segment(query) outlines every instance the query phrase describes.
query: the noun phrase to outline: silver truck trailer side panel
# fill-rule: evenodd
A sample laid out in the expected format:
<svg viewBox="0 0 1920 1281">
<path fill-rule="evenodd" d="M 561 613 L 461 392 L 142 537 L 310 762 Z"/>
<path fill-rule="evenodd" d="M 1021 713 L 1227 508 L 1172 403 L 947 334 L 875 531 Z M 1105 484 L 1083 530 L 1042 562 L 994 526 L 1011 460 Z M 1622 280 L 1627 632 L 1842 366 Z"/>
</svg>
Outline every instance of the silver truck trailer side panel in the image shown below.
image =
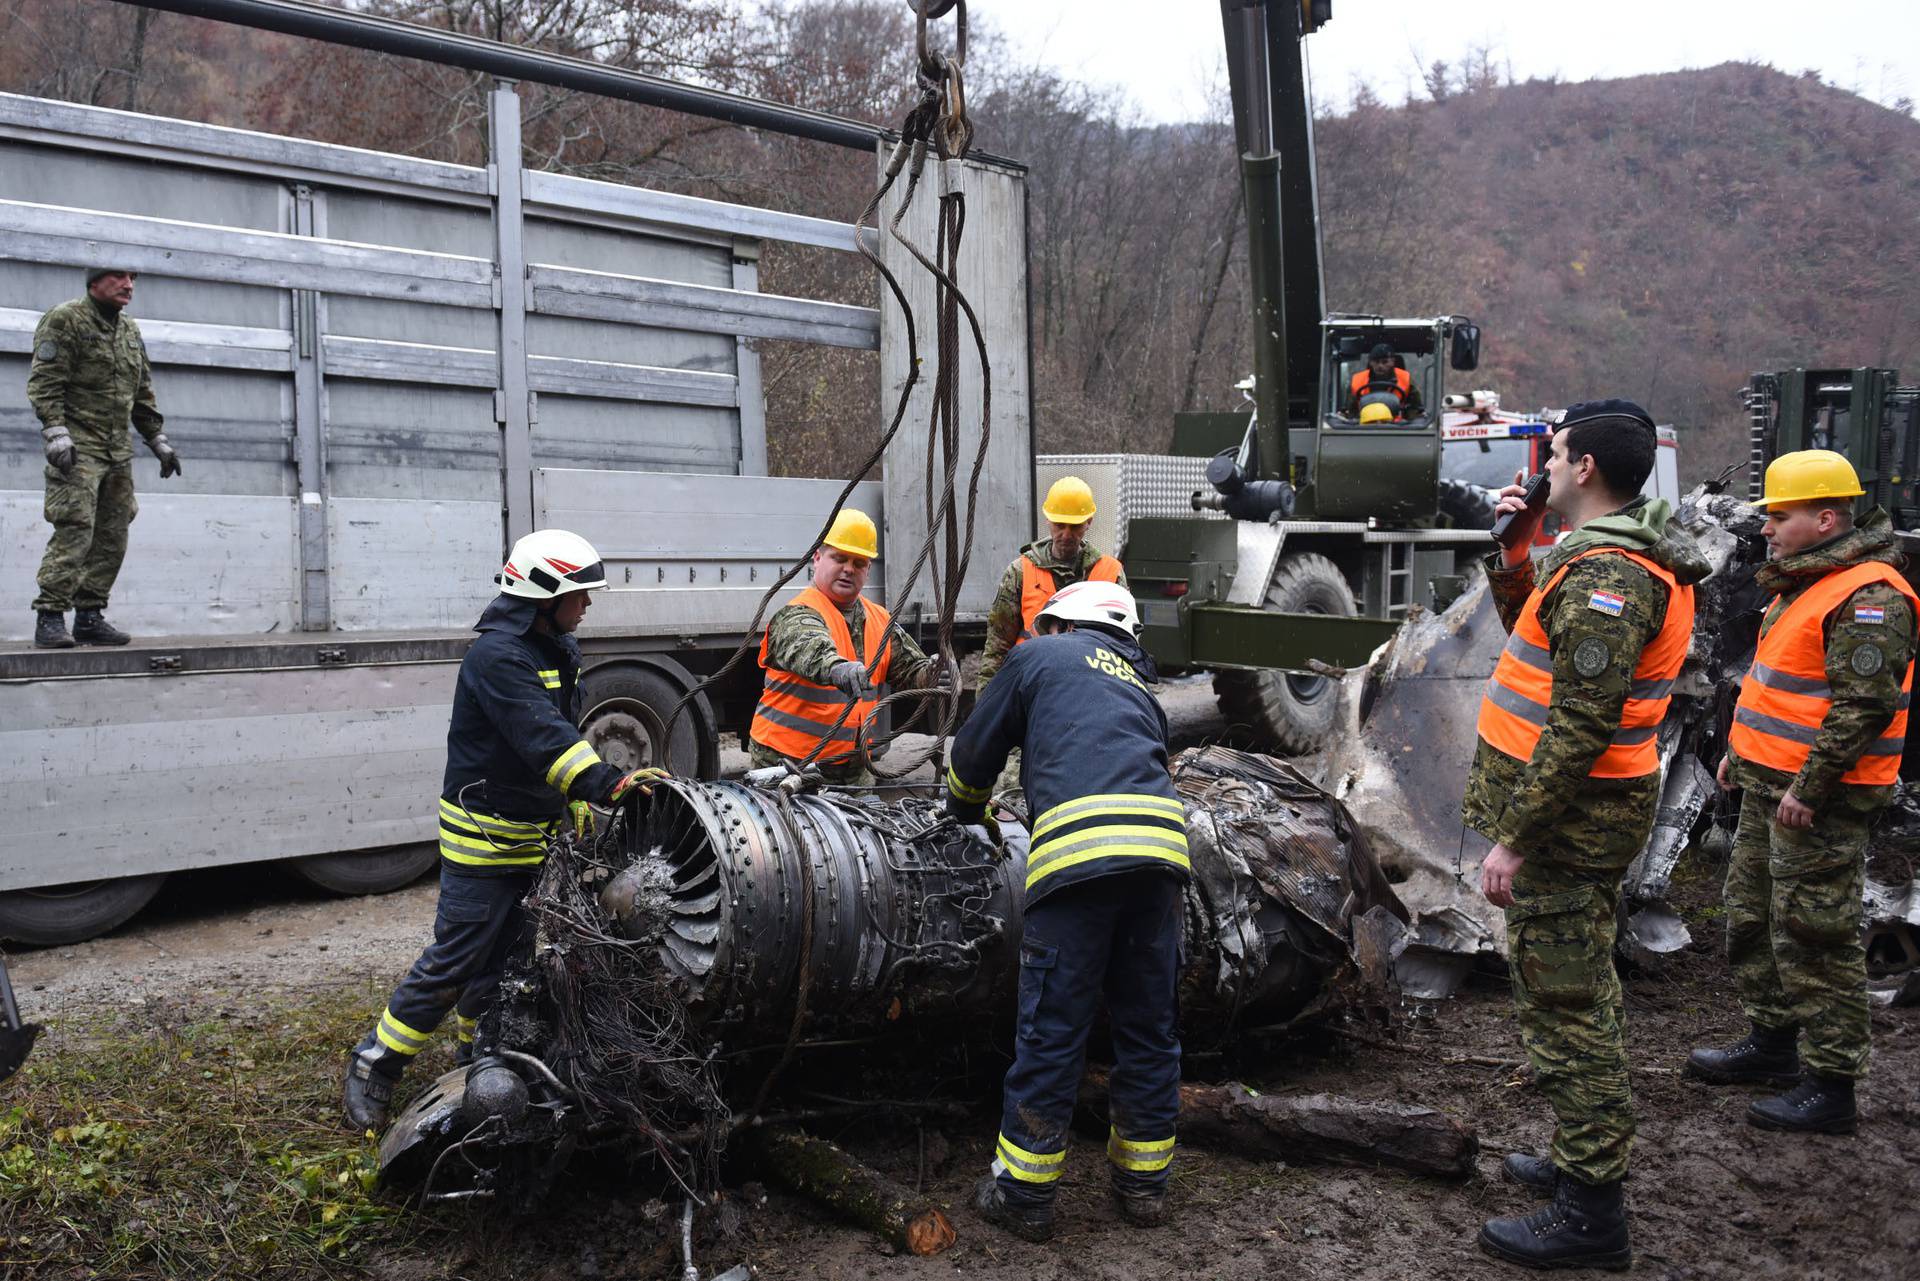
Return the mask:
<svg viewBox="0 0 1920 1281">
<path fill-rule="evenodd" d="M 446 715 L 457 665 L 435 663 L 0 683 L 0 787 L 8 798 L 4 834 L 0 834 L 0 891 L 81 879 L 152 873 L 432 839 L 445 755 Z"/>
</svg>

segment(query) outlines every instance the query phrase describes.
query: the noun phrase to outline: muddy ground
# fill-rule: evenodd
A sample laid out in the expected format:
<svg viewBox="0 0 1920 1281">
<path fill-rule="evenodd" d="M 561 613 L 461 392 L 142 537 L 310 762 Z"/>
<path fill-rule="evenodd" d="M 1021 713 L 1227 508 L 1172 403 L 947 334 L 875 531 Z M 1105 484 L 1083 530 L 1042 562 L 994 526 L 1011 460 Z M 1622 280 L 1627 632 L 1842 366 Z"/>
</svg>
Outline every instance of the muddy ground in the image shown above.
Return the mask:
<svg viewBox="0 0 1920 1281">
<path fill-rule="evenodd" d="M 1401 1004 L 1387 1025 L 1339 1023 L 1240 1055 L 1191 1059 L 1192 1076 L 1232 1076 L 1273 1091 L 1327 1092 L 1432 1105 L 1476 1129 L 1483 1147 L 1477 1176 L 1458 1185 L 1378 1170 L 1255 1163 L 1183 1148 L 1174 1170 L 1175 1221 L 1153 1233 L 1127 1228 L 1106 1203 L 1100 1140 L 1077 1140 L 1067 1162 L 1059 1235 L 1046 1246 L 1029 1246 L 980 1223 L 964 1208 L 967 1191 L 986 1166 L 997 1121 L 995 1047 L 821 1063 L 792 1082 L 871 1098 L 943 1095 L 972 1104 L 968 1117 L 924 1126 L 887 1116 L 820 1123 L 816 1130 L 950 1206 L 961 1243 L 936 1259 L 898 1257 L 797 1198 L 760 1188 L 749 1169 L 734 1169 L 724 1205 L 701 1218 L 695 1254 L 704 1277 L 741 1262 L 768 1278 L 1059 1278 L 1476 1277 L 1522 1274 L 1482 1257 L 1472 1240 L 1482 1218 L 1525 1208 L 1527 1194 L 1498 1177 L 1499 1156 L 1513 1148 L 1539 1149 L 1550 1131 L 1548 1109 L 1517 1068 L 1462 1061 L 1519 1059 L 1503 981 L 1486 975 L 1450 1001 Z M 1629 1193 L 1639 1275 L 1666 1278 L 1868 1278 L 1913 1276 L 1920 1229 L 1920 1008 L 1874 1012 L 1874 1069 L 1861 1094 L 1862 1128 L 1857 1138 L 1789 1137 L 1752 1129 L 1740 1120 L 1749 1092 L 1707 1088 L 1677 1073 L 1690 1044 L 1735 1038 L 1742 1029 L 1718 943 L 1712 871 L 1701 867 L 1681 887 L 1697 943 L 1659 971 L 1628 975 L 1629 1037 L 1640 1131 Z M 52 1018 L 110 1007 L 160 1023 L 224 1010 L 254 1017 L 315 991 L 365 990 L 370 1014 L 426 936 L 434 909 L 431 883 L 372 900 L 325 900 L 265 868 L 178 877 L 154 909 L 106 940 L 15 955 L 14 976 L 29 1017 Z M 579 1162 L 544 1208 L 519 1220 L 444 1218 L 445 1227 L 345 1268 L 382 1279 L 678 1277 L 678 1208 L 610 1164 Z M 1188 743 L 1218 732 L 1202 692 L 1175 692 L 1177 733 Z"/>
</svg>

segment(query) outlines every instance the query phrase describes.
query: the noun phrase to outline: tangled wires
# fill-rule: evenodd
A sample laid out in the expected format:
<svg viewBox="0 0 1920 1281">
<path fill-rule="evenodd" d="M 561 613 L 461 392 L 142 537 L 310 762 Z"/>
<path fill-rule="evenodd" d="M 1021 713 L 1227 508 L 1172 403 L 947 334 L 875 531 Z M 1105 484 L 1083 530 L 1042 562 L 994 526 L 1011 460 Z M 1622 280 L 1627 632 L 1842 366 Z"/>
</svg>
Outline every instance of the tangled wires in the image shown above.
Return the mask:
<svg viewBox="0 0 1920 1281">
<path fill-rule="evenodd" d="M 720 1160 L 731 1125 L 731 1115 L 720 1091 L 717 1070 L 687 1018 L 682 999 L 661 970 L 651 945 L 611 934 L 596 894 L 613 868 L 595 852 L 564 839 L 555 843 L 530 904 L 541 937 L 534 968 L 545 989 L 549 1061 L 578 1097 L 591 1127 L 639 1137 L 689 1197 L 704 1202 L 703 1192 L 718 1186 Z M 617 850 L 623 839 L 624 814 L 601 836 L 597 849 Z"/>
</svg>

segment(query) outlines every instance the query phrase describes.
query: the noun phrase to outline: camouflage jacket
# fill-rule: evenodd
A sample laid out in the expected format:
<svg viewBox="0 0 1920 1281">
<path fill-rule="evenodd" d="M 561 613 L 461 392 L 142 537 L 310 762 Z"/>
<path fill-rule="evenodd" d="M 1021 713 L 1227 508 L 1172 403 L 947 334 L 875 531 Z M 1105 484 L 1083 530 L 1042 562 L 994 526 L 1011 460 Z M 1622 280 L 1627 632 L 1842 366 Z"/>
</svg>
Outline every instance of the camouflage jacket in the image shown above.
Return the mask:
<svg viewBox="0 0 1920 1281">
<path fill-rule="evenodd" d="M 138 324 L 123 313 L 110 314 L 87 296 L 54 307 L 42 316 L 36 328 L 26 394 L 43 426 L 66 426 L 77 452 L 117 464 L 133 458 L 127 427 L 130 420 L 147 440 L 160 433 L 163 422 L 152 389 L 150 364 Z"/>
<path fill-rule="evenodd" d="M 1729 751 L 1729 773 L 1736 785 L 1757 790 L 1777 802 L 1790 787 L 1797 798 L 1814 809 L 1836 802 L 1855 813 L 1877 812 L 1889 799 L 1893 788 L 1842 784 L 1839 778 L 1856 763 L 1867 746 L 1883 732 L 1897 710 L 1905 668 L 1915 655 L 1917 621 L 1909 601 L 1890 585 L 1874 584 L 1859 589 L 1826 619 L 1826 671 L 1833 702 L 1807 760 L 1797 777 L 1746 761 Z M 1905 564 L 1885 512 L 1876 508 L 1845 535 L 1762 567 L 1755 576 L 1761 587 L 1779 594 L 1779 603 L 1768 611 L 1762 623 L 1762 635 L 1799 594 L 1830 572 L 1860 563 L 1879 562 L 1899 568 Z M 1853 606 L 1880 606 L 1884 611 L 1883 623 L 1857 622 Z"/>
<path fill-rule="evenodd" d="M 1056 590 L 1084 580 L 1104 553 L 1090 544 L 1084 544 L 1077 558 L 1070 563 L 1057 560 L 1052 553 L 1051 539 L 1041 539 L 1025 548 L 1006 568 L 988 612 L 987 633 L 982 662 L 977 675 L 977 688 L 982 691 L 1005 660 L 1007 654 L 1018 642 L 1023 631 L 1022 602 L 1023 573 L 1020 561 L 1025 558 L 1053 575 Z M 1122 587 L 1128 586 L 1123 570 L 1117 582 Z"/>
<path fill-rule="evenodd" d="M 1660 780 L 1658 773 L 1637 779 L 1591 779 L 1589 770 L 1619 728 L 1633 673 L 1643 649 L 1665 624 L 1669 593 L 1664 585 L 1626 557 L 1606 556 L 1579 560 L 1542 600 L 1540 613 L 1553 661 L 1553 689 L 1546 722 L 1531 760 L 1519 761 L 1480 740 L 1462 804 L 1465 824 L 1522 854 L 1590 870 L 1621 871 L 1644 844 L 1653 820 Z M 1671 510 L 1666 501 L 1638 499 L 1617 512 L 1589 523 L 1538 559 L 1508 570 L 1495 553 L 1487 562 L 1491 591 L 1503 625 L 1511 631 L 1536 582 L 1545 582 L 1572 557 L 1598 546 L 1619 546 L 1648 557 L 1687 585 L 1705 578 L 1710 567 L 1686 534 L 1668 525 Z M 1617 614 L 1593 605 L 1596 591 L 1625 599 Z M 1597 643 L 1607 660 L 1595 670 L 1590 657 Z M 1587 659 L 1576 667 L 1576 649 Z"/>
</svg>

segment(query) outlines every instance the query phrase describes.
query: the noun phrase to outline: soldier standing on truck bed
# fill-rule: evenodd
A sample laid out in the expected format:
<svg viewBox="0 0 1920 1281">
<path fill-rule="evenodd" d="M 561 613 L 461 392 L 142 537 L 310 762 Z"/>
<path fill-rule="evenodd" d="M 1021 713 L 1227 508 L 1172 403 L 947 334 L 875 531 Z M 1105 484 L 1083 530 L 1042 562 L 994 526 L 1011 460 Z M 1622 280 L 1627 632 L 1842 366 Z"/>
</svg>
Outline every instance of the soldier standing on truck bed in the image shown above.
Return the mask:
<svg viewBox="0 0 1920 1281">
<path fill-rule="evenodd" d="M 35 646 L 67 649 L 75 644 L 124 645 L 131 639 L 103 617 L 126 552 L 128 528 L 137 511 L 127 426 L 130 420 L 159 462 L 163 480 L 181 473 L 180 460 L 164 433 L 151 382 L 151 368 L 139 327 L 124 311 L 132 299 L 137 273 L 122 268 L 96 267 L 88 271 L 86 296 L 49 309 L 37 324 L 27 388 L 28 398 L 41 423 L 46 459 L 44 516 L 54 529 L 37 576 Z M 70 635 L 63 615 L 73 607 L 76 621 Z"/>
<path fill-rule="evenodd" d="M 1755 578 L 1776 593 L 1765 612 L 1756 655 L 1742 685 L 1718 779 L 1722 789 L 1745 788 L 1725 885 L 1727 952 L 1751 1033 L 1729 1049 L 1698 1048 L 1688 1057 L 1688 1073 L 1717 1084 L 1792 1084 L 1786 1094 L 1754 1101 L 1746 1111 L 1749 1122 L 1764 1129 L 1847 1134 L 1856 1129 L 1855 1082 L 1867 1069 L 1870 1033 L 1862 927 L 1864 856 L 1871 818 L 1889 801 L 1899 776 L 1913 682 L 1918 600 L 1899 572 L 1902 563 L 1886 514 L 1878 508 L 1856 523 L 1851 504 L 1863 491 L 1852 465 L 1838 452 L 1811 450 L 1780 455 L 1767 469 L 1763 499 L 1770 559 Z M 1808 1040 L 1804 1068 L 1796 1045 L 1802 1031 Z"/>
<path fill-rule="evenodd" d="M 607 586 L 600 556 L 585 539 L 564 530 L 538 530 L 518 540 L 495 580 L 501 590 L 474 627 L 479 634 L 460 665 L 450 719 L 447 764 L 439 805 L 440 887 L 432 942 L 413 965 L 373 1027 L 347 1057 L 342 1110 L 356 1131 L 377 1130 L 384 1124 L 396 1081 L 450 1011 L 456 1015 L 457 1063 L 471 1060 L 476 1023 L 491 1005 L 508 960 L 531 945 L 531 922 L 521 905 L 536 880 L 550 841 L 571 809 L 576 831 L 591 827 L 589 804 L 612 805 L 666 771 L 648 768 L 624 774 L 601 759 L 577 726 L 577 688 L 582 656 L 573 635 L 590 604 L 590 591 Z"/>
<path fill-rule="evenodd" d="M 1489 682 L 1478 717 L 1478 745 L 1463 804 L 1463 822 L 1497 842 L 1483 861 L 1483 893 L 1505 910 L 1510 972 L 1520 1036 L 1557 1121 L 1549 1159 L 1515 1151 L 1506 1158 L 1507 1175 L 1551 1200 L 1527 1215 L 1490 1219 L 1479 1234 L 1483 1251 L 1534 1267 L 1628 1267 L 1632 1257 L 1622 1192 L 1634 1126 L 1624 1040 L 1624 1002 L 1612 960 L 1621 879 L 1651 833 L 1661 787 L 1657 732 L 1689 648 L 1694 614 L 1693 587 L 1710 569 L 1690 540 L 1671 525 L 1667 501 L 1636 497 L 1655 463 L 1656 430 L 1643 409 L 1629 401 L 1605 400 L 1568 407 L 1553 438 L 1546 506 L 1527 508 L 1519 484 L 1504 489 L 1495 510 L 1522 512 L 1515 542 L 1489 558 L 1490 589 L 1510 635 Z M 1536 562 L 1528 558 L 1532 534 L 1549 508 L 1574 531 Z"/>
<path fill-rule="evenodd" d="M 812 552 L 813 580 L 792 602 L 772 615 L 758 655 L 766 680 L 750 726 L 750 760 L 756 768 L 798 763 L 814 753 L 812 764 L 827 782 L 845 786 L 871 786 L 875 778 L 855 749 L 858 731 L 876 712 L 882 686 L 923 689 L 940 670 L 882 606 L 861 597 L 872 561 L 878 555 L 876 523 L 863 512 L 844 508 L 836 514 L 825 540 Z M 850 700 L 854 708 L 841 719 Z"/>
</svg>

